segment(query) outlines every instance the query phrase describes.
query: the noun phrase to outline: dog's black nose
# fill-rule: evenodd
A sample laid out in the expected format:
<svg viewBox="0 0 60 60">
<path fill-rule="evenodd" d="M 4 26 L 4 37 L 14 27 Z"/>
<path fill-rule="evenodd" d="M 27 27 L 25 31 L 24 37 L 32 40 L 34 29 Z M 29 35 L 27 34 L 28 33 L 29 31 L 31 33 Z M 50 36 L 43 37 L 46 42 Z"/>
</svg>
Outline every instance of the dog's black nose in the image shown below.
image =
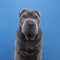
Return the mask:
<svg viewBox="0 0 60 60">
<path fill-rule="evenodd" d="M 28 26 L 31 27 L 34 25 L 33 23 L 29 23 Z"/>
</svg>

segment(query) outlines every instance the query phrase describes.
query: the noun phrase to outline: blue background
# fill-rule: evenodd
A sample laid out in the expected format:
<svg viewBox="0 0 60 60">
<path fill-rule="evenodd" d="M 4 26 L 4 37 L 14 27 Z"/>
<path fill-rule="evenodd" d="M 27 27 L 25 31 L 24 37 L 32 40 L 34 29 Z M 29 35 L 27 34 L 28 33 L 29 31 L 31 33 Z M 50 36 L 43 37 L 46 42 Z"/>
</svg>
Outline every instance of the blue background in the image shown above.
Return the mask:
<svg viewBox="0 0 60 60">
<path fill-rule="evenodd" d="M 16 32 L 19 25 L 19 10 L 21 10 L 25 8 L 34 9 L 36 9 L 41 12 L 42 16 L 41 17 L 40 27 L 41 27 L 44 38 L 43 52 L 42 50 L 43 54 L 43 60 L 60 60 L 60 0 L 0 0 L 0 60 L 13 60 L 14 58 L 13 59 L 14 55 L 14 44 L 16 37 Z"/>
</svg>

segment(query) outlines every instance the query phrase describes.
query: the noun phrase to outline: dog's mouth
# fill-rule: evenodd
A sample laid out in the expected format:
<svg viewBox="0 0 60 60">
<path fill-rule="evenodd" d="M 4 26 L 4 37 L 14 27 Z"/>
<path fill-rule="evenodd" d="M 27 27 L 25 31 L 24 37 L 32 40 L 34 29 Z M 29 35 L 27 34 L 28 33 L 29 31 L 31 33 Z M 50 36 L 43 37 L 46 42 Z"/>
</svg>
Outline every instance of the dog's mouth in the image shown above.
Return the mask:
<svg viewBox="0 0 60 60">
<path fill-rule="evenodd" d="M 32 32 L 27 32 L 25 36 L 27 39 L 28 41 L 29 39 L 32 40 L 35 38 L 35 34 Z"/>
<path fill-rule="evenodd" d="M 34 37 L 34 33 L 32 32 L 28 33 L 27 32 L 27 37 L 32 38 L 30 37 Z"/>
</svg>

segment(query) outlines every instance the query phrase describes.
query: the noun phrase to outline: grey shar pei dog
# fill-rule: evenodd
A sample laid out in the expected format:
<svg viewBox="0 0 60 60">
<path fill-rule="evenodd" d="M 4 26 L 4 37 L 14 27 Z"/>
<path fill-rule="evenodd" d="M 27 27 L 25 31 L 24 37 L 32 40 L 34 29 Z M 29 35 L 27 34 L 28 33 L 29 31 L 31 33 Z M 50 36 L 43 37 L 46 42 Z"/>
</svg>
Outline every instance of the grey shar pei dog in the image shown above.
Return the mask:
<svg viewBox="0 0 60 60">
<path fill-rule="evenodd" d="M 41 15 L 37 10 L 27 9 L 23 9 L 20 13 L 19 11 L 19 16 L 20 22 L 18 23 L 20 23 L 17 33 L 17 37 L 15 43 L 15 49 L 14 56 L 14 60 L 42 60 L 42 33 L 39 25 L 40 21 L 40 17 Z"/>
</svg>

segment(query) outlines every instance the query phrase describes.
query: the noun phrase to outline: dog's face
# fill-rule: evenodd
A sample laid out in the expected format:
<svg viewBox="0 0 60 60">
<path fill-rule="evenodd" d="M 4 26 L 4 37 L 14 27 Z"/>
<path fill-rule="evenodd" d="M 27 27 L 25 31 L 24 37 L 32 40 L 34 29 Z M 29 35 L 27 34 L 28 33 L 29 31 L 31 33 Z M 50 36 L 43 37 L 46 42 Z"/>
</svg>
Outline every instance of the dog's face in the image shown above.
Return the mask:
<svg viewBox="0 0 60 60">
<path fill-rule="evenodd" d="M 35 36 L 38 32 L 39 23 L 40 19 L 40 13 L 39 15 L 38 11 L 34 10 L 27 10 L 25 9 L 21 11 L 20 16 L 20 24 L 22 33 L 24 34 L 27 40 L 28 40 L 29 37 L 31 40 L 33 40 Z"/>
</svg>

